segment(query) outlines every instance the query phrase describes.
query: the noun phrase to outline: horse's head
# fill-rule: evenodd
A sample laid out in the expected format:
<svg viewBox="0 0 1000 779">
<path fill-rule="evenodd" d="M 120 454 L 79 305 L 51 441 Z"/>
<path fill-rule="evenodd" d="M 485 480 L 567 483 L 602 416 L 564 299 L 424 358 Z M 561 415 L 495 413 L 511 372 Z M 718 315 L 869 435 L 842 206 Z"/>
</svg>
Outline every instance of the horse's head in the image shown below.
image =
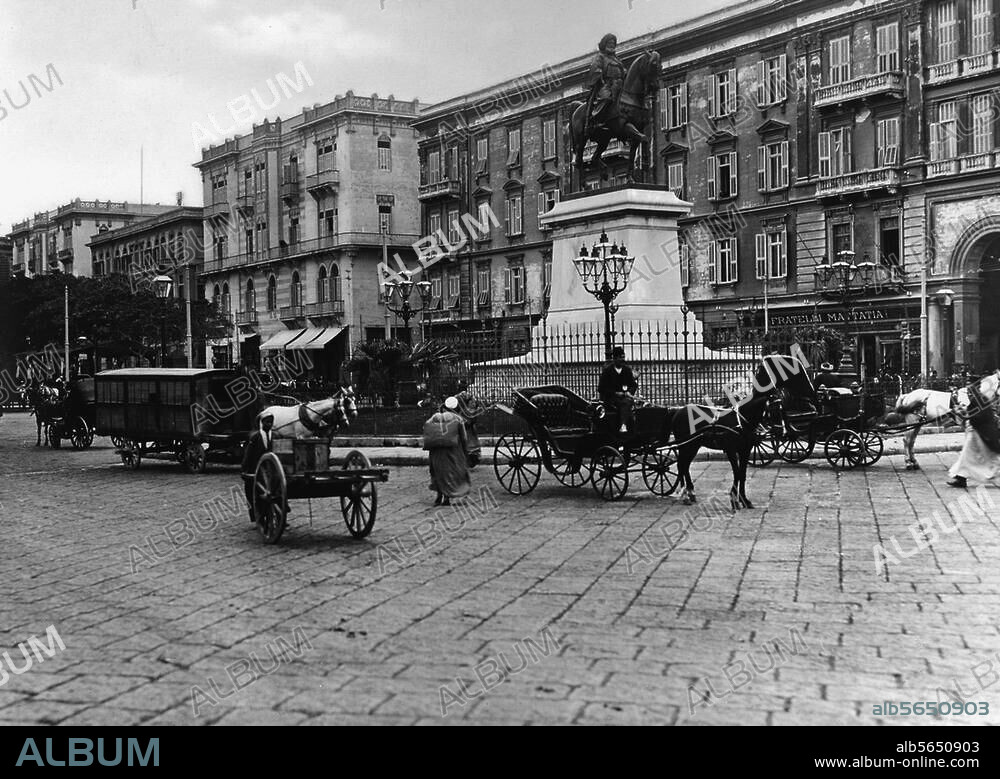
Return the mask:
<svg viewBox="0 0 1000 779">
<path fill-rule="evenodd" d="M 638 55 L 629 68 L 625 81 L 624 91 L 636 93 L 653 92 L 658 88 L 662 70 L 661 61 L 661 55 L 656 51 L 648 51 Z"/>
<path fill-rule="evenodd" d="M 815 402 L 817 398 L 816 391 L 808 375 L 806 364 L 798 357 L 786 355 L 772 354 L 763 358 L 755 373 L 753 387 L 755 396 L 765 396 L 777 389 L 784 389 L 793 396 Z"/>
<path fill-rule="evenodd" d="M 349 386 L 343 386 L 335 397 L 340 399 L 343 411 L 345 415 L 345 425 L 349 419 L 357 419 L 358 413 L 353 387 Z"/>
</svg>

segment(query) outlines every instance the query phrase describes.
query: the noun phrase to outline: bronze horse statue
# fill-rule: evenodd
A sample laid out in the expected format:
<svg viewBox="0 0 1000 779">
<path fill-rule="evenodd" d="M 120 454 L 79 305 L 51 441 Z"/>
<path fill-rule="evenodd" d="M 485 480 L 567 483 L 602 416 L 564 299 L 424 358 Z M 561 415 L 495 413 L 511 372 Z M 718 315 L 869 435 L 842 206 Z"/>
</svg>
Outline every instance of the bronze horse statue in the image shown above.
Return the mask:
<svg viewBox="0 0 1000 779">
<path fill-rule="evenodd" d="M 637 136 L 625 130 L 615 133 L 606 125 L 594 122 L 590 116 L 590 104 L 577 101 L 571 105 L 573 111 L 570 122 L 571 147 L 574 153 L 574 165 L 579 170 L 581 190 L 583 184 L 586 167 L 597 162 L 604 179 L 607 167 L 601 157 L 613 138 L 630 143 L 628 182 L 633 184 L 636 179 L 636 159 L 641 142 Z M 638 56 L 629 67 L 623 84 L 618 106 L 624 127 L 631 125 L 644 136 L 652 118 L 651 103 L 656 94 L 661 76 L 661 57 L 658 52 L 650 51 Z M 584 150 L 588 140 L 598 144 L 589 162 L 584 160 Z"/>
<path fill-rule="evenodd" d="M 751 450 L 758 427 L 762 422 L 768 398 L 779 389 L 785 389 L 793 396 L 816 405 L 817 395 L 803 362 L 799 358 L 782 355 L 768 355 L 763 358 L 754 375 L 751 394 L 731 409 L 719 409 L 695 404 L 673 409 L 672 432 L 678 454 L 677 466 L 679 478 L 671 493 L 683 485 L 684 504 L 690 504 L 696 501 L 690 473 L 690 465 L 700 449 L 704 447 L 725 452 L 732 468 L 733 484 L 730 493 L 731 505 L 734 512 L 741 507 L 752 509 L 753 505 L 746 495 L 746 476 Z"/>
</svg>

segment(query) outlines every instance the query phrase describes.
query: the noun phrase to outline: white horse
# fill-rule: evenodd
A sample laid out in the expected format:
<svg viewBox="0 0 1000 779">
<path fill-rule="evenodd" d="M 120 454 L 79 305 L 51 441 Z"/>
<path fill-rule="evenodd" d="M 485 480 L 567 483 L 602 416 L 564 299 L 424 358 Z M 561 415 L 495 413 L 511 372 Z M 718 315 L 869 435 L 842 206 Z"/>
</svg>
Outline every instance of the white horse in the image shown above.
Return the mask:
<svg viewBox="0 0 1000 779">
<path fill-rule="evenodd" d="M 258 415 L 255 425 L 259 427 L 261 418 L 269 415 L 274 417 L 272 438 L 297 439 L 331 437 L 334 433 L 350 424 L 350 420 L 357 417 L 357 409 L 352 388 L 342 387 L 338 393 L 328 399 L 292 406 L 274 406 L 267 408 Z"/>
<path fill-rule="evenodd" d="M 884 422 L 889 425 L 902 424 L 912 428 L 904 434 L 905 461 L 907 470 L 920 470 L 914 452 L 915 441 L 924 424 L 945 419 L 949 417 L 956 419 L 968 409 L 970 404 L 969 392 L 967 388 L 962 388 L 952 392 L 947 392 L 924 389 L 917 389 L 899 398 L 894 411 L 886 416 Z M 987 399 L 995 399 L 997 395 L 997 387 L 1000 382 L 1000 370 L 980 381 L 980 390 Z"/>
</svg>

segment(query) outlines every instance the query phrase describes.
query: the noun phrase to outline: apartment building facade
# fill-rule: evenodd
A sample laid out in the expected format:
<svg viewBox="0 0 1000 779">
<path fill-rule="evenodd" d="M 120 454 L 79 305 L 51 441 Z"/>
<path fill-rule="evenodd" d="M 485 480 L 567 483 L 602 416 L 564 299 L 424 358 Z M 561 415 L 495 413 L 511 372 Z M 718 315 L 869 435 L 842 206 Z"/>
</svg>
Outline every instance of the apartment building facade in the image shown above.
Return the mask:
<svg viewBox="0 0 1000 779">
<path fill-rule="evenodd" d="M 353 343 L 385 335 L 386 324 L 398 326 L 393 316 L 387 321 L 377 265 L 398 252 L 405 263 L 416 263 L 412 245 L 419 239 L 417 137 L 411 124 L 418 115 L 419 103 L 349 93 L 326 104 L 306 108 L 298 116 L 254 126 L 253 132 L 205 150 L 198 164 L 204 183 L 204 265 L 201 276 L 207 297 L 228 311 L 236 324 L 230 340 L 213 344 L 213 363 L 257 365 L 270 353 L 306 349 L 316 366 L 316 376 L 333 379 Z"/>
<path fill-rule="evenodd" d="M 930 365 L 941 374 L 960 363 L 983 368 L 1000 361 L 996 263 L 998 156 L 998 9 L 996 0 L 820 2 L 811 0 L 780 3 L 753 0 L 619 44 L 624 62 L 651 48 L 663 58 L 662 82 L 653 108 L 655 128 L 640 167 L 653 166 L 653 181 L 673 189 L 695 207 L 681 225 L 681 252 L 678 258 L 647 258 L 649 271 L 664 263 L 679 263 L 688 304 L 703 323 L 710 343 L 721 347 L 770 327 L 822 325 L 840 330 L 868 375 L 884 370 L 918 372 L 921 360 L 922 273 L 926 263 Z M 549 244 L 535 217 L 570 190 L 567 125 L 573 102 L 583 99 L 588 54 L 529 76 L 434 106 L 416 124 L 427 138 L 421 142 L 423 226 L 426 232 L 454 224 L 455 211 L 477 214 L 483 202 L 494 208 L 502 227 L 488 242 L 470 241 L 428 273 L 436 288 L 459 292 L 443 297 L 441 318 L 451 330 L 525 329 L 545 314 Z M 608 180 L 585 179 L 585 187 L 620 184 L 624 174 L 623 150 L 612 148 L 606 156 Z"/>
<path fill-rule="evenodd" d="M 131 204 L 127 202 L 97 201 L 83 201 L 78 198 L 56 209 L 37 213 L 33 217 L 14 224 L 8 237 L 12 240 L 14 249 L 12 273 L 29 277 L 58 271 L 78 276 L 88 277 L 94 275 L 88 243 L 94 234 L 128 225 L 140 219 L 158 215 L 170 210 L 171 206 Z"/>
</svg>

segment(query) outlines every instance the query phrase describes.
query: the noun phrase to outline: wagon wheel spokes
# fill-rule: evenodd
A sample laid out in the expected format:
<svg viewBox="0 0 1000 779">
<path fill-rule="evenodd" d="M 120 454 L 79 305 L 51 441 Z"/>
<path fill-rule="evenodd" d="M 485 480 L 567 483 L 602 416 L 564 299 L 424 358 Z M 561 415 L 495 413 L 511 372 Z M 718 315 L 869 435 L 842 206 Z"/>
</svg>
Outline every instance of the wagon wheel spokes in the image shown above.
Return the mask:
<svg viewBox="0 0 1000 779">
<path fill-rule="evenodd" d="M 579 462 L 566 458 L 554 459 L 552 473 L 561 484 L 573 488 L 579 488 L 589 483 L 592 477 L 592 470 L 590 464 L 581 458 Z"/>
<path fill-rule="evenodd" d="M 854 469 L 864 461 L 864 445 L 860 436 L 852 430 L 841 429 L 833 432 L 828 438 L 825 445 L 825 456 L 832 466 L 839 469 Z"/>
<path fill-rule="evenodd" d="M 750 456 L 749 462 L 756 467 L 765 467 L 771 464 L 777 456 L 777 450 L 775 442 L 767 426 L 762 424 L 757 427 L 754 433 L 751 445 Z"/>
<path fill-rule="evenodd" d="M 374 482 L 356 481 L 350 485 L 349 493 L 340 497 L 341 511 L 350 534 L 357 539 L 365 538 L 371 533 L 377 514 L 378 497 L 377 486 Z M 342 467 L 343 471 L 360 470 L 372 470 L 372 465 L 369 459 L 364 453 L 355 450 L 348 454 Z"/>
<path fill-rule="evenodd" d="M 677 459 L 675 450 L 671 448 L 666 450 L 649 451 L 644 455 L 642 463 L 642 472 L 644 483 L 650 492 L 661 497 L 667 496 L 673 493 L 678 482 L 679 476 L 676 470 Z"/>
<path fill-rule="evenodd" d="M 863 447 L 861 466 L 866 467 L 876 464 L 882 457 L 884 453 L 884 439 L 878 432 L 872 431 L 865 431 L 860 435 Z"/>
<path fill-rule="evenodd" d="M 779 440 L 776 445 L 776 454 L 784 461 L 793 464 L 803 462 L 811 455 L 815 447 L 815 438 L 812 430 L 801 430 L 789 425 L 787 436 Z"/>
<path fill-rule="evenodd" d="M 497 443 L 494 452 L 494 471 L 500 483 L 507 492 L 516 495 L 525 495 L 534 490 L 540 478 L 542 468 L 540 451 L 536 442 L 518 435 L 502 436 Z"/>
<path fill-rule="evenodd" d="M 628 464 L 623 454 L 613 447 L 604 446 L 598 449 L 593 458 L 592 467 L 592 485 L 595 491 L 606 501 L 613 501 L 620 500 L 626 493 L 629 485 Z"/>
<path fill-rule="evenodd" d="M 276 455 L 270 452 L 263 454 L 258 463 L 254 477 L 254 499 L 253 512 L 257 527 L 265 543 L 270 545 L 278 542 L 286 527 L 287 509 L 287 482 L 282 464 Z"/>
</svg>

